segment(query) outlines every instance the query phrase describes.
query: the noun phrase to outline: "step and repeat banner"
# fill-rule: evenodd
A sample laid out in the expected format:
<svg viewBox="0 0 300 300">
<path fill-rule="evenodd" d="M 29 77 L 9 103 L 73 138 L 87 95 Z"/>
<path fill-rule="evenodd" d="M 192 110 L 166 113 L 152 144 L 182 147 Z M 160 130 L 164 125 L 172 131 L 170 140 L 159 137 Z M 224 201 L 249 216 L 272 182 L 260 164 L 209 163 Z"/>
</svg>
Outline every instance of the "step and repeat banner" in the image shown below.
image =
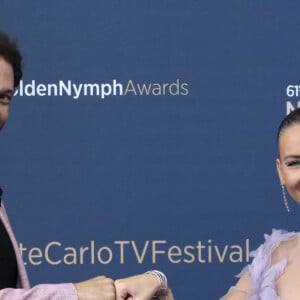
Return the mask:
<svg viewBox="0 0 300 300">
<path fill-rule="evenodd" d="M 0 136 L 0 182 L 4 192 L 4 199 L 32 285 L 45 282 L 76 282 L 101 274 L 119 278 L 157 268 L 166 273 L 176 299 L 219 299 L 236 280 L 235 275 L 250 261 L 248 253 L 262 242 L 264 233 L 270 233 L 273 228 L 298 230 L 300 209 L 291 202 L 292 213 L 285 212 L 275 165 L 277 155 L 276 132 L 280 120 L 300 103 L 299 22 L 300 3 L 293 1 L 131 1 L 112 0 L 108 1 L 33 1 L 1 0 L 0 30 L 17 39 L 24 57 L 24 76 L 13 102 L 9 120 Z"/>
</svg>

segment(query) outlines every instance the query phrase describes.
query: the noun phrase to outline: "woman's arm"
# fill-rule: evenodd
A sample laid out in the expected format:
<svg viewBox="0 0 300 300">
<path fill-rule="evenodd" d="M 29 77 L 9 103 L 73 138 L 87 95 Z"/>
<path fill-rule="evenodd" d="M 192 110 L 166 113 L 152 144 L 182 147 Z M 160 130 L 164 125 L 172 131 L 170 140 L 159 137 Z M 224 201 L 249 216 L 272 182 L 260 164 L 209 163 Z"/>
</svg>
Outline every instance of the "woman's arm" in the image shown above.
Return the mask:
<svg viewBox="0 0 300 300">
<path fill-rule="evenodd" d="M 250 277 L 248 272 L 242 276 L 235 286 L 230 288 L 227 294 L 223 296 L 220 300 L 247 300 L 251 289 Z"/>
</svg>

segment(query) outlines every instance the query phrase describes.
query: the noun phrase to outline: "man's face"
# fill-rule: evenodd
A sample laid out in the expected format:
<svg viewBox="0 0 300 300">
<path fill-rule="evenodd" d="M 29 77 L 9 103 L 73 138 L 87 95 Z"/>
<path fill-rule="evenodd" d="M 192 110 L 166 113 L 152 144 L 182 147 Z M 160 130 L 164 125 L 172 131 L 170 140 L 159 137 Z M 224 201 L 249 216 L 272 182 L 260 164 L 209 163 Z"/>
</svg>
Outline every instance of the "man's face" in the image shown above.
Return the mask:
<svg viewBox="0 0 300 300">
<path fill-rule="evenodd" d="M 10 106 L 14 91 L 14 80 L 13 69 L 11 65 L 2 57 L 0 57 L 0 130 L 2 129 L 8 117 L 9 108 Z"/>
</svg>

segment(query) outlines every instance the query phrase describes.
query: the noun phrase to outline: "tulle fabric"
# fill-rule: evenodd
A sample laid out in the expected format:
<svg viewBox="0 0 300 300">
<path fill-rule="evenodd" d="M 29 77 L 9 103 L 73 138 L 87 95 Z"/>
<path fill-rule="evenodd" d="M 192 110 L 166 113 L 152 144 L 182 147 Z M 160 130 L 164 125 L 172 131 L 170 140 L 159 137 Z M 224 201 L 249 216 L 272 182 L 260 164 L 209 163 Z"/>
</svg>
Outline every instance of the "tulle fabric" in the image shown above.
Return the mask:
<svg viewBox="0 0 300 300">
<path fill-rule="evenodd" d="M 265 242 L 256 250 L 251 252 L 249 256 L 253 258 L 252 263 L 245 267 L 237 277 L 241 277 L 247 273 L 250 275 L 251 291 L 243 291 L 249 295 L 244 299 L 251 300 L 280 300 L 276 290 L 276 281 L 283 273 L 287 265 L 287 253 L 282 253 L 277 260 L 273 261 L 273 254 L 280 244 L 295 238 L 299 233 L 273 229 L 271 235 L 265 234 Z M 219 300 L 224 300 L 231 295 L 236 295 L 237 292 L 242 292 L 233 286 L 224 297 Z"/>
<path fill-rule="evenodd" d="M 271 235 L 265 234 L 265 241 L 257 250 L 250 252 L 250 257 L 253 257 L 253 261 L 250 265 L 246 266 L 238 276 L 239 277 L 243 276 L 247 272 L 249 271 L 252 288 L 253 288 L 248 297 L 248 300 L 281 300 L 277 294 L 276 289 L 275 282 L 281 275 L 285 269 L 287 264 L 287 260 L 285 257 L 273 265 L 271 265 L 273 251 L 278 247 L 281 242 L 287 241 L 296 237 L 298 233 L 292 232 L 288 232 L 283 230 L 279 230 L 273 229 L 272 233 Z"/>
</svg>

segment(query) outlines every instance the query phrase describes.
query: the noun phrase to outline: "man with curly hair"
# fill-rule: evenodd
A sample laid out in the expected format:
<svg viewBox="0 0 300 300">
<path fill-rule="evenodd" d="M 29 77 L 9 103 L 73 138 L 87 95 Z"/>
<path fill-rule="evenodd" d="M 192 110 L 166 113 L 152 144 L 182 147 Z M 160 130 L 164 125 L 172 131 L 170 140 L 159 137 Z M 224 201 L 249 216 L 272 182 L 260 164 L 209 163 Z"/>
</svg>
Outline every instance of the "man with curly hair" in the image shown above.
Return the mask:
<svg viewBox="0 0 300 300">
<path fill-rule="evenodd" d="M 134 299 L 145 300 L 149 300 L 153 297 L 157 299 L 173 300 L 172 294 L 167 288 L 165 276 L 159 271 L 150 271 L 145 274 L 138 275 L 127 278 L 114 281 L 104 276 L 99 276 L 79 283 L 45 284 L 41 284 L 31 288 L 29 282 L 22 258 L 3 203 L 0 201 L 0 300 L 96 300 Z M 0 131 L 8 119 L 9 110 L 15 90 L 18 88 L 22 75 L 22 57 L 16 43 L 9 38 L 6 34 L 0 32 Z M 2 191 L 0 187 L 0 199 L 1 201 Z"/>
</svg>

